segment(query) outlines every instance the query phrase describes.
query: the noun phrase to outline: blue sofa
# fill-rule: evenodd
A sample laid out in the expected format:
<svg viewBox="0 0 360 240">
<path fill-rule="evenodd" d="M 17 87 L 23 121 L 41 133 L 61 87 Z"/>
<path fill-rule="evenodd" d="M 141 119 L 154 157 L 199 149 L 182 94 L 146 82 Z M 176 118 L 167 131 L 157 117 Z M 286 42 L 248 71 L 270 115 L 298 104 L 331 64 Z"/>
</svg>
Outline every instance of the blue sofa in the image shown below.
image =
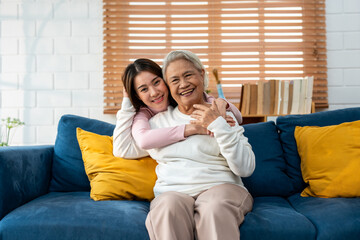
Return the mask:
<svg viewBox="0 0 360 240">
<path fill-rule="evenodd" d="M 49 239 L 54 240 L 79 239 L 123 239 L 136 240 L 149 239 L 144 223 L 149 209 L 149 202 L 137 201 L 93 201 L 89 196 L 90 184 L 85 173 L 81 154 L 75 132 L 76 127 L 104 135 L 112 135 L 114 125 L 96 120 L 72 115 L 64 115 L 59 122 L 57 138 L 54 146 L 0 147 L 0 240 L 35 240 Z M 254 198 L 253 210 L 248 214 L 240 227 L 241 239 L 317 239 L 321 240 L 338 239 L 360 239 L 360 198 L 334 198 L 330 199 L 307 197 L 301 197 L 300 193 L 305 187 L 301 174 L 300 161 L 293 134 L 295 126 L 306 126 L 311 125 L 324 126 L 360 120 L 360 107 L 302 115 L 296 115 L 279 117 L 276 123 L 270 122 L 244 125 L 245 133 L 253 147 L 256 157 L 256 169 L 252 176 L 242 179 Z"/>
</svg>

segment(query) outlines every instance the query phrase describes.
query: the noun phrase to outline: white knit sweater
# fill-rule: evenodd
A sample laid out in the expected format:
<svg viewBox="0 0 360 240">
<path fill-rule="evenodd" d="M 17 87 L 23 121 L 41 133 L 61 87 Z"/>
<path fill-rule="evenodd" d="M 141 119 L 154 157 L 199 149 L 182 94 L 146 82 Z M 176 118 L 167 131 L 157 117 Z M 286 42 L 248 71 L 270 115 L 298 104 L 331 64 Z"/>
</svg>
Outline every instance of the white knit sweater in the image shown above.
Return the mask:
<svg viewBox="0 0 360 240">
<path fill-rule="evenodd" d="M 156 172 L 158 179 L 154 188 L 155 196 L 168 191 L 175 191 L 184 193 L 193 196 L 213 186 L 225 183 L 232 183 L 244 187 L 240 177 L 246 177 L 251 175 L 255 168 L 255 157 L 250 144 L 244 134 L 244 128 L 238 125 L 230 127 L 223 117 L 219 117 L 208 126 L 208 130 L 214 133 L 214 137 L 207 135 L 194 135 L 189 137 L 185 140 L 162 148 L 148 150 L 151 157 L 158 161 Z M 159 113 L 149 120 L 152 128 L 159 128 L 175 126 L 182 124 L 187 124 L 191 120 L 190 116 L 182 113 L 176 108 L 169 106 L 167 111 Z M 233 116 L 232 113 L 226 113 Z"/>
</svg>

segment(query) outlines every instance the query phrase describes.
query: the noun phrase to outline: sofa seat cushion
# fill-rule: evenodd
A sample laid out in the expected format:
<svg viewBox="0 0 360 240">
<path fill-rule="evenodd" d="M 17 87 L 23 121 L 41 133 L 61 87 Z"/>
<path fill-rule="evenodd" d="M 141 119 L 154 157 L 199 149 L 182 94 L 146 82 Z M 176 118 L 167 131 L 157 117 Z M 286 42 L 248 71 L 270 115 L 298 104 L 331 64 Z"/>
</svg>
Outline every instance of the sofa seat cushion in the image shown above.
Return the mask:
<svg viewBox="0 0 360 240">
<path fill-rule="evenodd" d="M 60 240 L 71 239 L 84 240 L 95 239 L 125 239 L 130 240 L 149 239 L 145 225 L 145 221 L 149 208 L 149 203 L 140 201 L 93 201 L 90 197 L 90 192 L 77 192 L 65 193 L 53 192 L 34 200 L 16 209 L 4 217 L 0 223 L 0 230 L 1 234 L 0 239 L 25 240 L 31 240 L 35 239 L 40 240 Z"/>
<path fill-rule="evenodd" d="M 76 128 L 79 127 L 84 130 L 98 134 L 112 136 L 115 125 L 98 120 L 72 115 L 63 115 L 58 124 L 58 130 L 54 148 L 54 156 L 52 170 L 52 178 L 50 187 L 50 191 L 55 192 L 80 191 L 90 191 L 90 183 L 85 172 L 82 154 L 78 142 L 76 134 Z"/>
<path fill-rule="evenodd" d="M 316 238 L 316 230 L 313 224 L 304 216 L 296 211 L 285 198 L 279 197 L 258 197 L 254 199 L 253 210 L 247 214 L 243 223 L 240 227 L 241 240 L 261 240 L 265 239 L 270 240 L 301 240 L 306 239 L 310 240 Z"/>
<path fill-rule="evenodd" d="M 296 194 L 288 198 L 294 209 L 308 218 L 315 226 L 317 230 L 317 240 L 326 240 L 330 239 L 335 240 L 341 240 L 345 239 L 350 240 L 360 239 L 360 198 L 327 198 L 305 197 L 301 197 L 300 194 Z"/>
<path fill-rule="evenodd" d="M 344 122 L 350 122 L 360 120 L 360 107 L 356 108 L 351 108 L 336 110 L 315 113 L 311 114 L 299 115 L 295 115 L 279 116 L 277 119 L 276 124 L 280 132 L 280 138 L 284 152 L 284 156 L 286 160 L 288 165 L 287 172 L 292 179 L 294 186 L 296 192 L 301 192 L 306 186 L 303 180 L 300 165 L 301 160 L 299 156 L 295 139 L 294 135 L 294 131 L 296 126 L 319 126 L 319 127 L 332 125 L 336 125 L 340 124 Z"/>
<path fill-rule="evenodd" d="M 273 121 L 268 122 L 244 125 L 245 132 L 244 133 L 252 147 L 255 155 L 256 165 L 255 171 L 250 177 L 242 178 L 245 185 L 253 197 L 262 196 L 280 196 L 287 197 L 293 195 L 293 186 L 290 179 L 286 173 L 286 165 L 277 129 Z"/>
</svg>

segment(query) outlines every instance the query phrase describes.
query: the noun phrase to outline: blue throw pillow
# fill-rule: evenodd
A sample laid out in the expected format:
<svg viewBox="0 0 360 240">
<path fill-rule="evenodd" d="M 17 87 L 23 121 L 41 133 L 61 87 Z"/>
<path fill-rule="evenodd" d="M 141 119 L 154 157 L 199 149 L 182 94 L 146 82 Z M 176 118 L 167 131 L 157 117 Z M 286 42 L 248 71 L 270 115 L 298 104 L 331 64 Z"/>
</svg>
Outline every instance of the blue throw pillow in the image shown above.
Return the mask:
<svg viewBox="0 0 360 240">
<path fill-rule="evenodd" d="M 287 173 L 291 178 L 296 192 L 301 192 L 306 186 L 302 178 L 300 163 L 301 161 L 298 152 L 296 142 L 294 135 L 294 131 L 296 126 L 323 126 L 336 125 L 340 124 L 344 122 L 350 122 L 360 120 L 360 108 L 350 108 L 346 109 L 327 111 L 310 114 L 300 115 L 293 115 L 281 116 L 277 118 L 276 124 L 280 132 L 280 138 L 283 148 L 284 152 L 284 156 L 286 160 L 288 169 L 287 168 Z"/>
<path fill-rule="evenodd" d="M 286 197 L 291 195 L 293 192 L 293 187 L 290 179 L 286 173 L 286 163 L 283 156 L 283 152 L 278 133 L 275 125 L 273 121 L 264 123 L 248 124 L 243 126 L 245 130 L 244 134 L 248 139 L 248 140 L 251 145 L 255 155 L 256 163 L 256 167 L 254 172 L 250 177 L 242 178 L 245 186 L 254 197 L 263 196 L 282 196 Z"/>
<path fill-rule="evenodd" d="M 58 131 L 54 148 L 54 156 L 52 170 L 52 178 L 50 186 L 50 191 L 57 191 L 61 192 L 74 191 L 90 191 L 90 184 L 84 168 L 84 164 L 82 159 L 82 155 L 76 135 L 76 128 L 79 127 L 87 131 L 93 132 L 98 134 L 112 136 L 115 125 L 98 120 L 72 115 L 64 115 L 60 120 L 58 126 Z"/>
</svg>

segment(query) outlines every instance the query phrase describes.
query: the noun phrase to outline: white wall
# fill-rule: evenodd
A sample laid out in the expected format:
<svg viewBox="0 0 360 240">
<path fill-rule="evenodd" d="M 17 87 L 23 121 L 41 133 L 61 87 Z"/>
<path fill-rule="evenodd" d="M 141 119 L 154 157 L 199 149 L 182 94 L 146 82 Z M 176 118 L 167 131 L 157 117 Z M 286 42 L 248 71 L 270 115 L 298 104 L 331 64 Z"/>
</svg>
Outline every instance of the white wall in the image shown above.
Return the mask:
<svg viewBox="0 0 360 240">
<path fill-rule="evenodd" d="M 327 44 L 328 54 L 327 52 L 328 62 L 328 81 L 329 109 L 335 109 L 349 107 L 360 107 L 360 0 L 327 0 L 326 3 Z"/>
<path fill-rule="evenodd" d="M 70 113 L 115 123 L 115 116 L 103 114 L 102 43 L 102 0 L 0 0 L 0 62 L 1 66 L 0 75 L 0 119 L 8 116 L 20 118 L 27 125 L 18 129 L 12 142 L 13 145 L 22 144 L 54 144 L 58 120 L 63 114 Z M 360 0 L 327 0 L 327 8 L 329 101 L 331 109 L 360 106 Z"/>
<path fill-rule="evenodd" d="M 1 33 L 0 44 L 1 65 L 0 78 L 0 118 L 10 117 L 18 117 L 26 123 L 24 127 L 18 129 L 11 144 L 53 144 L 56 136 L 56 130 L 58 121 L 62 115 L 68 113 L 114 122 L 116 118 L 112 115 L 103 115 L 102 41 L 102 0 L 2 0 L 0 4 L 0 29 Z"/>
</svg>

